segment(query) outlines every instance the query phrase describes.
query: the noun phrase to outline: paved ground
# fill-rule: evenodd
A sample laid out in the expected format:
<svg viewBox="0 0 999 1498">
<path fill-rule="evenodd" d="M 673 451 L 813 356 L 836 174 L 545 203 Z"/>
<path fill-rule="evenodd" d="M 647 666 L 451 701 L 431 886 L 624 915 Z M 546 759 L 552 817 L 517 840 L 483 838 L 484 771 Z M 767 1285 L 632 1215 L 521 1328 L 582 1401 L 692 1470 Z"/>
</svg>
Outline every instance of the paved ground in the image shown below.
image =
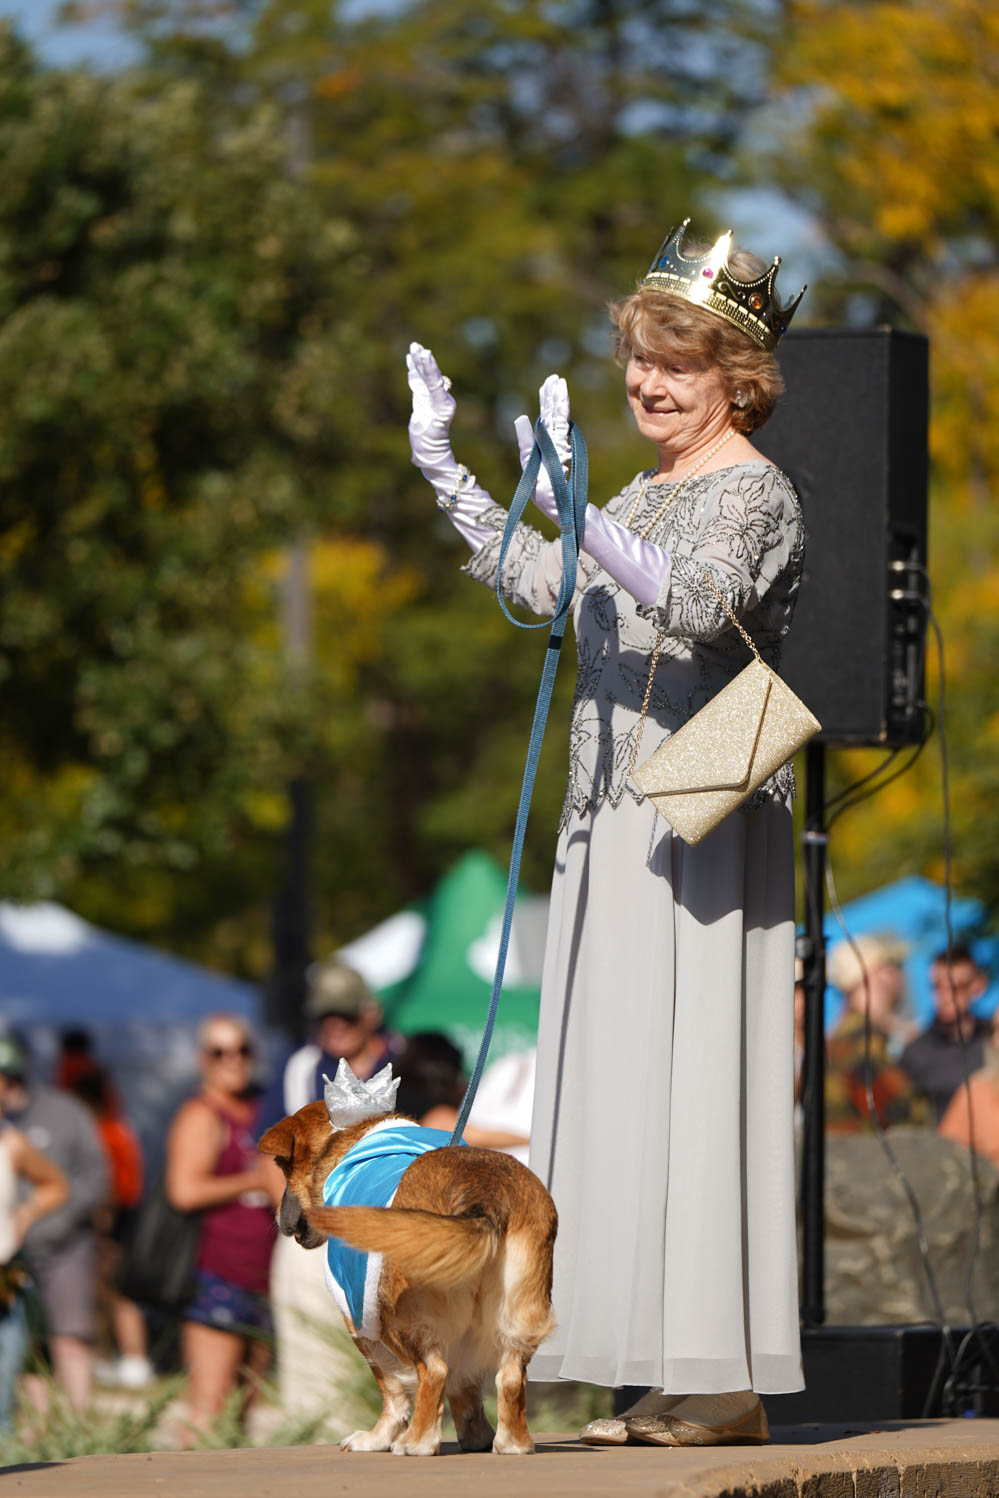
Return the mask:
<svg viewBox="0 0 999 1498">
<path fill-rule="evenodd" d="M 583 1447 L 570 1436 L 541 1436 L 535 1458 L 503 1458 L 462 1454 L 447 1444 L 440 1459 L 395 1458 L 389 1455 L 344 1454 L 328 1446 L 92 1457 L 0 1470 L 2 1492 L 21 1498 L 246 1498 L 432 1498 L 591 1498 L 595 1495 L 629 1498 L 999 1498 L 999 1420 L 898 1422 L 879 1426 L 799 1427 L 775 1430 L 771 1447 L 750 1449 L 672 1450 L 640 1446 L 612 1450 Z"/>
</svg>

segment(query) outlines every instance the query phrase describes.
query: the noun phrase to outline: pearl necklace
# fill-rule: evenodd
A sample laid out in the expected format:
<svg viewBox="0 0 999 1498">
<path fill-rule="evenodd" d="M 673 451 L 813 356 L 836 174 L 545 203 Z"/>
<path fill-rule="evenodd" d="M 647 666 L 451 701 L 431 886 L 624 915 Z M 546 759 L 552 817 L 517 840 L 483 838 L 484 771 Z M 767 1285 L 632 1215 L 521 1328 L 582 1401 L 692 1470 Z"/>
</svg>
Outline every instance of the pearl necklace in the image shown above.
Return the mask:
<svg viewBox="0 0 999 1498">
<path fill-rule="evenodd" d="M 679 480 L 668 497 L 658 509 L 640 533 L 643 539 L 647 538 L 652 530 L 666 512 L 676 501 L 687 482 L 736 434 L 734 429 L 730 429 Z M 642 479 L 638 495 L 624 525 L 629 528 L 646 495 L 651 479 Z"/>
</svg>

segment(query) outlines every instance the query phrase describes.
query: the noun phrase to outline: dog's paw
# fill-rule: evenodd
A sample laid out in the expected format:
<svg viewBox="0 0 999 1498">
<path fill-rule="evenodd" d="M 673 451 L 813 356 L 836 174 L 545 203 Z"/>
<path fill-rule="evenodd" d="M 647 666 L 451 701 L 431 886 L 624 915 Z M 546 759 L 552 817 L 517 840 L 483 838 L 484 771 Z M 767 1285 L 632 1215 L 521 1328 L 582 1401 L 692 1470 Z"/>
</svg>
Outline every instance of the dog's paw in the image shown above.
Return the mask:
<svg viewBox="0 0 999 1498">
<path fill-rule="evenodd" d="M 383 1437 L 376 1435 L 374 1431 L 362 1431 L 358 1430 L 343 1438 L 340 1443 L 340 1450 L 344 1451 L 371 1452 L 383 1452 L 390 1449 L 390 1442 Z"/>
<path fill-rule="evenodd" d="M 490 1451 L 493 1445 L 494 1435 L 492 1428 L 487 1425 L 484 1431 L 478 1432 L 463 1432 L 458 1434 L 458 1440 L 461 1451 L 469 1453 L 480 1453 Z"/>
<path fill-rule="evenodd" d="M 514 1438 L 501 1432 L 497 1432 L 492 1444 L 492 1450 L 494 1454 L 507 1455 L 515 1455 L 534 1454 L 535 1446 L 530 1438 L 525 1442 Z"/>
<path fill-rule="evenodd" d="M 436 1456 L 439 1451 L 439 1441 L 427 1440 L 420 1442 L 401 1436 L 391 1444 L 391 1453 L 398 1456 Z"/>
</svg>

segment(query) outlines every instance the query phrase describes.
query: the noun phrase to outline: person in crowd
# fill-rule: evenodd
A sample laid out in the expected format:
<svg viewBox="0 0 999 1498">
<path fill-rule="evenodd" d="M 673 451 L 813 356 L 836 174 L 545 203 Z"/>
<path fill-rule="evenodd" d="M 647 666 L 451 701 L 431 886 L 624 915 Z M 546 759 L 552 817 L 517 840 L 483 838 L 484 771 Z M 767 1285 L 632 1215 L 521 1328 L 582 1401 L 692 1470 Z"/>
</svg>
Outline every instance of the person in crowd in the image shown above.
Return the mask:
<svg viewBox="0 0 999 1498">
<path fill-rule="evenodd" d="M 23 1367 L 28 1345 L 28 1329 L 23 1296 L 28 1274 L 21 1253 L 26 1235 L 33 1226 L 66 1204 L 71 1190 L 64 1174 L 19 1131 L 7 1121 L 6 1113 L 11 1090 L 16 1095 L 25 1073 L 25 1055 L 15 1037 L 0 1033 L 0 1434 L 11 1429 L 17 1375 Z"/>
<path fill-rule="evenodd" d="M 403 1043 L 385 1031 L 381 1008 L 362 975 L 334 957 L 313 966 L 308 973 L 304 1016 L 313 1028 L 312 1040 L 292 1053 L 266 1096 L 259 1131 L 324 1095 L 324 1074 L 334 1078 L 340 1058 L 345 1058 L 357 1077 L 367 1080 L 397 1055 Z M 346 1339 L 342 1319 L 326 1287 L 322 1253 L 305 1251 L 293 1238 L 278 1237 L 271 1268 L 271 1298 L 274 1316 L 279 1393 L 287 1414 L 294 1418 L 316 1417 L 333 1408 L 339 1388 L 354 1376 L 354 1366 L 345 1350 Z"/>
<path fill-rule="evenodd" d="M 443 1032 L 429 1031 L 409 1035 L 393 1070 L 401 1079 L 396 1101 L 397 1110 L 416 1119 L 423 1126 L 451 1133 L 456 1125 L 467 1082 L 464 1074 L 462 1053 Z M 468 1145 L 510 1152 L 526 1163 L 529 1142 L 534 1073 L 533 1052 L 500 1058 L 485 1069 L 463 1136 Z"/>
<path fill-rule="evenodd" d="M 904 993 L 904 975 L 900 964 L 905 949 L 889 936 L 862 935 L 833 945 L 826 970 L 830 981 L 844 994 L 844 1010 L 827 1043 L 825 1091 L 826 1128 L 831 1132 L 855 1132 L 873 1128 L 868 1091 L 872 1095 L 877 1119 L 885 1127 L 897 1124 L 925 1125 L 931 1122 L 930 1106 L 892 1055 L 892 1036 L 898 1033 L 897 1011 Z"/>
<path fill-rule="evenodd" d="M 23 1051 L 19 1063 L 9 1058 L 6 1088 L 6 1111 L 24 1137 L 62 1173 L 71 1187 L 68 1200 L 29 1228 L 24 1239 L 25 1258 L 37 1290 L 44 1317 L 48 1348 L 56 1383 L 74 1410 L 81 1413 L 90 1401 L 93 1379 L 93 1347 L 97 1331 L 97 1215 L 107 1202 L 109 1187 L 106 1157 L 90 1112 L 74 1097 L 29 1078 Z M 44 1400 L 44 1390 L 36 1384 L 33 1392 L 39 1401 Z"/>
<path fill-rule="evenodd" d="M 748 440 L 773 411 L 782 384 L 773 352 L 791 313 L 773 291 L 774 270 L 723 236 L 712 246 L 689 243 L 683 226 L 667 238 L 638 289 L 610 309 L 627 401 L 639 433 L 654 446 L 654 462 L 602 508 L 587 505 L 574 609 L 579 671 L 570 727 L 569 781 L 556 854 L 540 1016 L 530 1164 L 552 1192 L 559 1216 L 553 1287 L 556 1330 L 531 1362 L 531 1377 L 650 1388 L 639 1407 L 584 1428 L 582 1440 L 595 1443 L 708 1444 L 767 1440 L 761 1394 L 802 1388 L 796 1275 L 793 1128 L 794 859 L 789 764 L 696 846 L 684 844 L 630 778 L 649 680 L 643 759 L 739 674 L 752 657 L 731 615 L 776 667 L 799 583 L 805 534 L 794 487 Z M 413 343 L 407 361 L 413 397 L 411 455 L 472 554 L 465 573 L 540 615 L 553 613 L 561 581 L 561 545 L 525 523 L 515 529 L 500 572 L 500 547 L 507 516 L 452 454 L 449 431 L 456 404 L 431 352 Z M 553 375 L 540 391 L 541 414 L 562 464 L 569 461 L 569 401 L 565 383 Z M 539 475 L 533 499 L 550 520 L 555 510 L 550 481 Z M 522 462 L 530 451 L 532 423 L 517 421 Z"/>
<path fill-rule="evenodd" d="M 931 1100 L 938 1120 L 942 1119 L 952 1098 L 964 1080 L 983 1066 L 985 1043 L 989 1030 L 988 1022 L 971 1012 L 971 1007 L 988 989 L 988 979 L 967 944 L 958 944 L 938 952 L 931 962 L 930 975 L 935 1013 L 930 1025 L 908 1045 L 901 1057 L 901 1065 L 914 1084 Z"/>
<path fill-rule="evenodd" d="M 88 1030 L 80 1026 L 72 1026 L 63 1030 L 60 1037 L 60 1048 L 53 1075 L 53 1084 L 62 1090 L 71 1091 L 80 1077 L 90 1075 L 99 1069 L 99 1064 L 93 1050 L 93 1037 Z"/>
<path fill-rule="evenodd" d="M 844 1007 L 840 1018 L 850 1011 L 862 1013 L 869 1008 L 876 1027 L 885 1036 L 889 1054 L 896 1061 L 917 1030 L 912 1011 L 903 965 L 908 953 L 907 945 L 892 932 L 885 931 L 874 934 L 866 933 L 835 942 L 830 949 L 827 966 L 827 979 L 844 997 Z"/>
<path fill-rule="evenodd" d="M 283 1191 L 283 1179 L 274 1161 L 258 1153 L 260 1094 L 253 1084 L 255 1049 L 252 1034 L 241 1017 L 220 1013 L 203 1020 L 198 1033 L 201 1091 L 182 1105 L 171 1124 L 166 1145 L 165 1180 L 168 1199 L 178 1211 L 200 1213 L 200 1236 L 196 1262 L 197 1293 L 181 1314 L 181 1351 L 187 1374 L 188 1444 L 221 1414 L 231 1395 L 240 1392 L 242 1413 L 248 1411 L 270 1359 L 272 1326 L 267 1296 L 270 1259 L 275 1239 L 274 1211 Z"/>
<path fill-rule="evenodd" d="M 98 1360 L 94 1367 L 99 1383 L 141 1390 L 152 1382 L 155 1373 L 148 1356 L 148 1338 L 145 1317 L 140 1307 L 115 1290 L 115 1277 L 120 1263 L 122 1248 L 133 1226 L 143 1191 L 143 1165 L 140 1141 L 124 1117 L 117 1093 L 104 1067 L 97 1065 L 92 1069 L 79 1071 L 68 1088 L 91 1112 L 95 1120 L 108 1163 L 111 1196 L 99 1220 L 98 1277 L 98 1297 L 117 1356 L 112 1362 Z"/>
<path fill-rule="evenodd" d="M 508 1153 L 525 1164 L 529 1163 L 529 1151 L 535 1087 L 537 1056 L 536 1047 L 509 1052 L 485 1067 L 464 1134 L 470 1144 L 476 1142 Z"/>
<path fill-rule="evenodd" d="M 261 1113 L 261 1131 L 323 1095 L 323 1073 L 334 1077 L 340 1058 L 345 1058 L 356 1076 L 364 1081 L 387 1064 L 400 1047 L 384 1032 L 382 1010 L 361 974 L 334 958 L 314 965 L 309 971 L 304 1017 L 314 1029 L 312 1040 L 292 1053 L 265 1096 Z"/>
<path fill-rule="evenodd" d="M 971 1074 L 966 1084 L 959 1084 L 944 1113 L 937 1130 L 941 1136 L 958 1142 L 966 1148 L 989 1158 L 999 1168 L 999 1010 L 992 1017 L 988 1036 L 985 1042 L 983 1066 Z"/>
<path fill-rule="evenodd" d="M 402 1051 L 393 1065 L 394 1074 L 401 1080 L 396 1097 L 396 1109 L 428 1127 L 446 1129 L 455 1125 L 466 1083 L 462 1051 L 441 1031 L 422 1031 L 405 1037 Z"/>
</svg>

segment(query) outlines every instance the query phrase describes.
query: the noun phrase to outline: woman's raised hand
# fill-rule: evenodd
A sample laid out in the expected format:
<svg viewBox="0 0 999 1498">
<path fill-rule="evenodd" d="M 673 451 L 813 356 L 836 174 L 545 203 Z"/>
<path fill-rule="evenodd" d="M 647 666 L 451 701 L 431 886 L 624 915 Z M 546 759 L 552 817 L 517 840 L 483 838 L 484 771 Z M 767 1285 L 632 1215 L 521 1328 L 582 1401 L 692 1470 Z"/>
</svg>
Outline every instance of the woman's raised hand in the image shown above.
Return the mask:
<svg viewBox="0 0 999 1498">
<path fill-rule="evenodd" d="M 449 392 L 450 382 L 441 372 L 431 351 L 414 342 L 410 346 L 406 359 L 409 384 L 412 392 L 412 413 L 409 424 L 409 436 L 413 461 L 434 488 L 440 505 L 449 506 L 456 495 L 475 481 L 466 468 L 458 463 L 451 450 L 449 430 L 456 408 L 455 400 Z"/>
<path fill-rule="evenodd" d="M 431 351 L 415 342 L 410 345 L 406 359 L 408 379 L 412 392 L 412 413 L 409 424 L 412 460 L 434 489 L 439 507 L 475 552 L 480 549 L 494 532 L 481 518 L 493 507 L 491 498 L 465 466 L 457 462 L 451 450 L 449 430 L 457 405 L 450 393 L 450 381 L 442 374 Z"/>
<path fill-rule="evenodd" d="M 570 418 L 570 403 L 566 380 L 552 373 L 539 389 L 539 412 L 565 471 L 568 466 L 571 455 L 569 436 Z M 558 519 L 553 490 L 546 469 L 541 467 L 533 497 L 536 506 L 557 524 Z M 533 446 L 533 424 L 526 415 L 521 415 L 514 422 L 522 470 L 526 465 Z"/>
<path fill-rule="evenodd" d="M 414 342 L 410 346 L 406 359 L 409 383 L 412 393 L 412 414 L 408 425 L 413 461 L 418 466 L 436 463 L 450 455 L 449 429 L 456 409 L 455 399 L 450 395 L 450 381 L 442 374 L 431 351 Z"/>
</svg>

